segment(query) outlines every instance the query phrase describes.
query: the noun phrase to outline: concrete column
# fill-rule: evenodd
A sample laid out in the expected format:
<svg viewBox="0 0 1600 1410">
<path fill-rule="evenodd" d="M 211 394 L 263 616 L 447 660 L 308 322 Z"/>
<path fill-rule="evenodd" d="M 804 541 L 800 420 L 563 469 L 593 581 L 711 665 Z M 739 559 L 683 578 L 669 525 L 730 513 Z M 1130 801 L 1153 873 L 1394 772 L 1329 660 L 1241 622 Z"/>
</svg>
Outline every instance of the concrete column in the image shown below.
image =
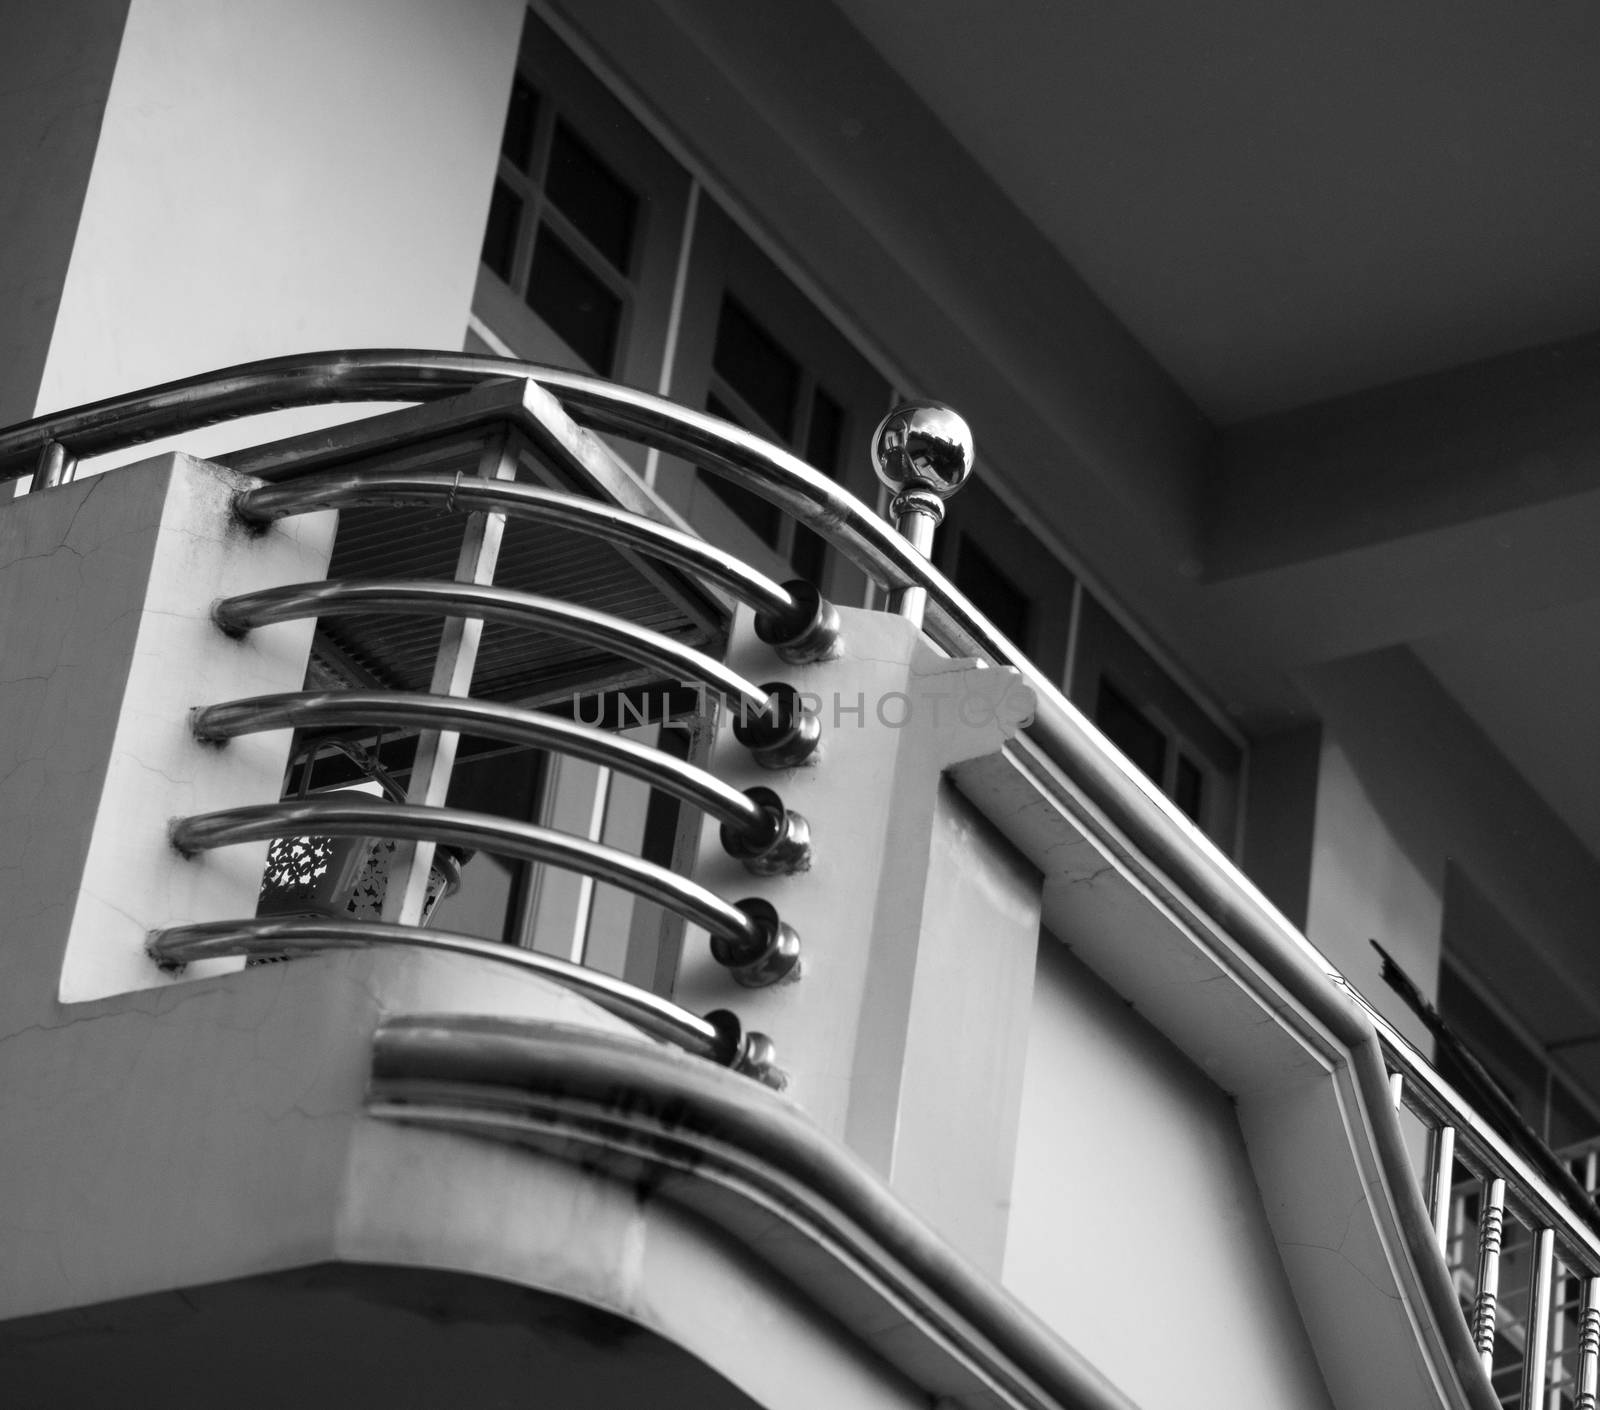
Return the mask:
<svg viewBox="0 0 1600 1410">
<path fill-rule="evenodd" d="M 458 348 L 462 347 L 524 6 L 519 0 L 270 0 L 240 6 L 205 0 L 131 0 L 93 158 L 60 293 L 36 398 L 38 411 L 52 410 L 233 363 L 299 351 L 364 346 Z"/>
<path fill-rule="evenodd" d="M 806 668 L 785 665 L 738 620 L 729 662 L 756 682 L 787 680 L 818 703 L 824 743 L 815 763 L 777 774 L 758 768 L 724 726 L 710 766 L 740 786 L 771 786 L 810 823 L 816 853 L 811 871 L 792 877 L 757 880 L 724 854 L 714 829 L 707 829 L 697 874 L 725 897 L 765 896 L 802 936 L 801 977 L 763 990 L 742 990 L 711 960 L 702 934 L 688 937 L 676 998 L 694 1009 L 730 1008 L 776 1041 L 794 1100 L 889 1179 L 904 1199 L 977 1262 L 998 1272 L 1002 1255 L 1039 919 L 1039 875 L 966 804 L 942 774 L 954 764 L 997 751 L 1031 713 L 1032 697 L 1013 672 L 942 657 L 901 617 L 846 610 L 842 658 Z"/>
<path fill-rule="evenodd" d="M 148 931 L 172 923 L 253 915 L 266 847 L 257 844 L 185 862 L 168 843 L 168 822 L 176 815 L 278 798 L 286 759 L 288 732 L 248 737 L 219 748 L 195 742 L 187 718 L 194 706 L 302 685 L 312 623 L 283 624 L 231 642 L 210 622 L 210 605 L 220 597 L 273 584 L 324 577 L 335 516 L 326 514 L 289 520 L 256 537 L 232 521 L 229 503 L 242 477 L 184 457 L 166 455 L 144 465 L 26 497 L 0 511 L 0 760 L 0 816 L 28 821 L 0 836 L 0 1002 L 6 1022 L 39 1021 L 45 1008 L 172 982 L 144 954 Z"/>
</svg>

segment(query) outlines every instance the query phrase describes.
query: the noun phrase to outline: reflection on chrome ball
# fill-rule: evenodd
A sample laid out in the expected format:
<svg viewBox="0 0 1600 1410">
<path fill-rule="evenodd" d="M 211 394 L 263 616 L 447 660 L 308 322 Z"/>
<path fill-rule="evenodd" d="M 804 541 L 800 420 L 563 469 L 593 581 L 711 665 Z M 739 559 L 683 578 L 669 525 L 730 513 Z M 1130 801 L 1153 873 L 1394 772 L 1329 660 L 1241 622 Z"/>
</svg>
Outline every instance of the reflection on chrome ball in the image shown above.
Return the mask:
<svg viewBox="0 0 1600 1410">
<path fill-rule="evenodd" d="M 871 442 L 874 465 L 880 481 L 897 493 L 922 489 L 943 499 L 955 493 L 971 474 L 974 462 L 973 438 L 967 423 L 954 411 L 936 402 L 916 401 L 897 406 L 879 425 Z"/>
</svg>

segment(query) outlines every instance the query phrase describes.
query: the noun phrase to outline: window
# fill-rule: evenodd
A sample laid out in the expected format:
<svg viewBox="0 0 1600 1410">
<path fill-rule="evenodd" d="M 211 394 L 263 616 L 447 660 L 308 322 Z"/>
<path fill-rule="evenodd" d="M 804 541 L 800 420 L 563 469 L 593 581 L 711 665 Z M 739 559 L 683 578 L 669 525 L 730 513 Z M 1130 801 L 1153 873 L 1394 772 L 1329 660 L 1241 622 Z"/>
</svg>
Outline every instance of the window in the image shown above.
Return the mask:
<svg viewBox="0 0 1600 1410">
<path fill-rule="evenodd" d="M 507 109 L 485 230 L 470 344 L 613 378 L 704 409 L 784 447 L 870 504 L 879 497 L 868 438 L 895 399 L 891 385 L 820 308 L 541 22 L 528 16 Z M 1054 553 L 981 477 L 951 501 L 934 561 L 999 629 L 1056 680 L 1073 670 L 1073 696 L 1118 746 L 1215 839 L 1230 845 L 1241 756 L 1239 746 L 1078 583 Z M 773 577 L 806 577 L 840 605 L 870 600 L 864 575 L 776 506 L 728 481 L 665 458 L 628 450 L 629 461 L 698 532 Z M 648 910 L 606 895 L 592 897 L 576 879 L 514 868 L 477 896 L 479 932 L 554 944 L 631 977 L 664 951 L 648 937 L 663 931 Z M 524 815 L 670 861 L 678 823 L 630 783 L 583 764 L 558 759 L 528 775 Z M 605 955 L 585 949 L 603 928 Z"/>
<path fill-rule="evenodd" d="M 1082 593 L 1069 697 L 1094 721 L 1097 727 L 1191 819 L 1226 851 L 1232 848 L 1242 748 L 1088 591 Z"/>
<path fill-rule="evenodd" d="M 891 404 L 891 388 L 830 321 L 712 201 L 699 201 L 670 394 L 686 404 L 700 406 L 790 450 L 870 503 L 877 491 L 869 453 L 869 437 Z M 777 577 L 808 577 L 835 601 L 855 605 L 865 600 L 865 579 L 857 570 L 826 552 L 823 541 L 758 496 L 713 475 L 693 475 L 680 465 L 657 485 L 703 534 Z"/>
<path fill-rule="evenodd" d="M 689 183 L 688 176 L 546 28 L 530 14 L 526 22 L 507 111 L 484 238 L 474 310 L 519 356 L 654 388 L 662 364 Z"/>
<path fill-rule="evenodd" d="M 935 540 L 934 562 L 992 623 L 1051 676 L 1059 679 L 1066 662 L 1075 579 L 1059 560 L 1006 505 L 984 479 L 981 472 L 948 501 L 945 521 Z"/>
</svg>

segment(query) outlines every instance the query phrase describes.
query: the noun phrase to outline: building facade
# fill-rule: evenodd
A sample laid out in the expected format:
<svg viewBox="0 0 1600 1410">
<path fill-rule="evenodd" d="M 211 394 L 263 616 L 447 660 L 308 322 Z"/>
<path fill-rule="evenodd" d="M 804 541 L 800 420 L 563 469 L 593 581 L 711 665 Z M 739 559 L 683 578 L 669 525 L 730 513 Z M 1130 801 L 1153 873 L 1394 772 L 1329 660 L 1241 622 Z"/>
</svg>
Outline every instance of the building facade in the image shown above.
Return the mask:
<svg viewBox="0 0 1600 1410">
<path fill-rule="evenodd" d="M 1563 167 L 1582 156 L 1581 62 L 1600 35 L 1476 6 L 1445 52 L 1352 28 L 1314 40 L 1298 20 L 1080 15 L 1035 5 L 981 26 L 960 5 L 668 3 L 83 3 L 8 7 L 6 326 L 0 405 L 7 468 L 35 489 L 7 508 L 8 935 L 9 1363 L 38 1404 L 87 1403 L 121 1378 L 196 1399 L 244 1379 L 267 1401 L 400 1396 L 564 1403 L 891 1404 L 1492 1404 L 1494 1394 L 1581 1403 L 1594 1216 L 1517 1126 L 1583 1169 L 1600 1110 L 1600 828 L 1587 793 L 1592 303 L 1581 253 L 1595 193 Z M 432 840 L 403 838 L 372 916 L 556 961 L 523 973 L 479 953 L 373 945 L 270 965 L 145 953 L 148 934 L 246 913 L 283 843 L 180 856 L 163 830 L 177 816 L 388 791 L 398 802 L 493 814 L 580 841 L 580 860 L 461 845 L 429 887 Z M 485 500 L 461 525 L 432 502 L 343 500 L 239 542 L 231 495 L 317 473 L 479 476 L 612 505 L 708 542 L 770 583 L 802 578 L 840 612 L 841 646 L 811 658 L 675 559 L 566 539 Z M 398 574 L 568 598 L 669 640 L 650 660 L 529 645 L 506 624 L 409 632 L 354 616 L 249 618 L 223 650 L 210 602 Z M 625 743 L 512 750 L 463 728 L 319 733 L 298 719 L 208 753 L 178 729 L 192 708 L 253 694 L 380 689 L 481 697 Z M 895 515 L 870 449 L 891 407 L 931 396 L 961 410 L 979 454 L 934 541 L 926 620 L 904 601 L 918 568 L 852 514 Z M 644 749 L 741 792 L 773 787 L 812 835 L 810 869 L 753 871 L 635 759 Z M 765 767 L 675 663 L 687 651 L 809 701 L 825 738 L 817 759 Z M 667 1058 L 638 1036 L 642 1000 L 586 989 L 559 964 L 773 1039 L 786 1095 L 749 1041 L 716 1073 L 703 1023 Z M 745 974 L 707 939 L 734 898 L 769 902 L 801 938 L 799 969 Z M 1511 1115 L 1471 1111 L 1473 1077 L 1384 978 L 1377 940 L 1486 1067 Z M 51 415 L 230 366 L 297 356 L 274 371 L 76 420 Z M 609 883 L 600 855 L 632 855 L 712 897 Z M 1460 210 L 1474 183 L 1515 209 L 1495 243 Z M 1171 1326 L 1147 1316 L 1156 1278 L 1177 1285 Z M 1504 1257 L 1498 1246 L 1495 1179 L 1511 1185 Z M 1498 88 L 1473 76 L 1510 53 Z"/>
</svg>

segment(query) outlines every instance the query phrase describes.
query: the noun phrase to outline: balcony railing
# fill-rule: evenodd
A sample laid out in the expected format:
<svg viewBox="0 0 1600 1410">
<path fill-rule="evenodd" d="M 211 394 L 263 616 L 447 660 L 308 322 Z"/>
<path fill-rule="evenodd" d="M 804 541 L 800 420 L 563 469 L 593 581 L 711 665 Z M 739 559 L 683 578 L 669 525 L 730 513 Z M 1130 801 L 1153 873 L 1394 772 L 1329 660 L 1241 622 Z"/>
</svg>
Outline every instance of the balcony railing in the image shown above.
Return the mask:
<svg viewBox="0 0 1600 1410">
<path fill-rule="evenodd" d="M 1465 1321 L 1504 1404 L 1594 1407 L 1600 1370 L 1600 1237 L 1593 1222 L 1487 1125 L 1376 1013 L 1354 1006 L 1338 975 L 1223 857 L 925 557 L 938 499 L 961 479 L 932 442 L 898 465 L 900 532 L 817 471 L 725 421 L 581 375 L 489 357 L 409 352 L 363 352 L 287 358 L 240 367 L 53 415 L 0 434 L 0 476 L 44 488 L 70 480 L 79 461 L 233 418 L 322 402 L 411 400 L 440 403 L 432 434 L 483 417 L 463 394 L 508 379 L 537 381 L 580 424 L 683 459 L 775 504 L 841 551 L 943 651 L 1016 669 L 1038 698 L 1027 741 L 1066 781 L 1056 799 L 1082 829 L 1229 937 L 1349 1049 L 1365 1091 L 1387 1077 L 1363 1053 L 1382 1052 L 1395 1097 L 1427 1130 L 1431 1162 L 1421 1179 L 1435 1241 L 1463 1305 L 1432 1310 Z M 180 818 L 171 837 L 187 853 L 263 838 L 381 836 L 416 844 L 399 901 L 381 923 L 265 917 L 169 928 L 152 937 L 151 952 L 164 965 L 223 955 L 274 956 L 393 944 L 457 951 L 539 971 L 667 1042 L 776 1082 L 772 1043 L 721 1010 L 701 1018 L 621 980 L 541 954 L 415 926 L 430 848 L 445 842 L 573 869 L 651 899 L 711 933 L 715 955 L 745 984 L 772 983 L 793 971 L 800 941 L 764 901 L 729 901 L 670 869 L 546 828 L 441 806 L 449 767 L 438 742 L 461 732 L 584 758 L 640 779 L 718 820 L 725 849 L 757 874 L 805 869 L 809 830 L 769 787 L 740 791 L 700 767 L 566 719 L 468 695 L 473 645 L 446 629 L 434 676 L 444 687 L 422 692 L 309 690 L 205 705 L 194 714 L 196 737 L 214 743 L 270 728 L 415 730 L 422 740 L 406 803 L 311 797 Z M 267 447 L 222 457 L 228 465 L 267 483 L 238 497 L 239 519 L 254 526 L 313 510 L 409 505 L 476 516 L 455 580 L 304 583 L 235 597 L 216 605 L 217 627 L 236 636 L 296 618 L 375 612 L 500 622 L 565 636 L 700 685 L 741 718 L 737 733 L 757 761 L 781 769 L 808 756 L 818 732 L 790 686 L 749 682 L 709 654 L 621 618 L 494 584 L 491 520 L 520 516 L 628 548 L 756 610 L 756 630 L 786 661 L 818 661 L 838 649 L 838 616 L 808 583 L 779 584 L 697 538 L 612 504 L 487 474 L 393 473 L 370 462 L 393 445 L 359 424 L 324 434 L 322 449 Z M 1377 1127 L 1378 1156 L 1389 1180 L 1415 1179 L 1399 1128 Z M 1507 1224 L 1526 1231 L 1527 1292 L 1507 1297 Z M 1507 1360 L 1519 1367 L 1515 1385 L 1504 1385 Z M 365 468 L 345 466 L 359 447 Z"/>
</svg>

